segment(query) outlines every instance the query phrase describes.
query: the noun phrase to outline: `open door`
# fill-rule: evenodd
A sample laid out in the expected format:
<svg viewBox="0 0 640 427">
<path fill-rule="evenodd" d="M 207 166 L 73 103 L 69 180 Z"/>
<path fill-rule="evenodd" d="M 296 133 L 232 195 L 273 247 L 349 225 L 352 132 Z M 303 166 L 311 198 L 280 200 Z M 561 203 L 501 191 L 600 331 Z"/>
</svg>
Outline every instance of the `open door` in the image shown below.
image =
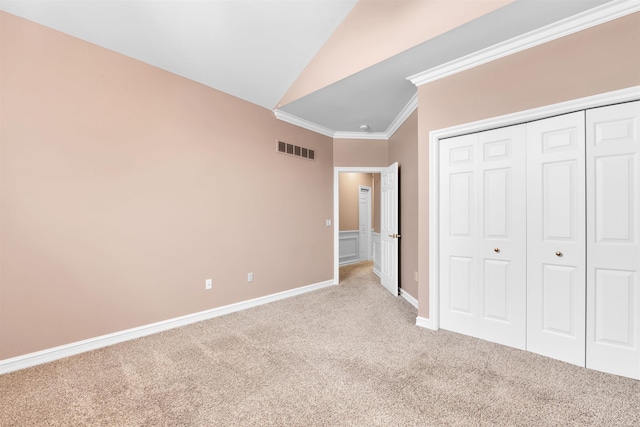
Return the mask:
<svg viewBox="0 0 640 427">
<path fill-rule="evenodd" d="M 398 201 L 399 188 L 398 179 L 398 163 L 395 163 L 381 171 L 381 194 L 380 219 L 381 223 L 380 227 L 381 241 L 381 282 L 384 287 L 395 296 L 398 296 L 398 256 L 399 236 Z"/>
</svg>

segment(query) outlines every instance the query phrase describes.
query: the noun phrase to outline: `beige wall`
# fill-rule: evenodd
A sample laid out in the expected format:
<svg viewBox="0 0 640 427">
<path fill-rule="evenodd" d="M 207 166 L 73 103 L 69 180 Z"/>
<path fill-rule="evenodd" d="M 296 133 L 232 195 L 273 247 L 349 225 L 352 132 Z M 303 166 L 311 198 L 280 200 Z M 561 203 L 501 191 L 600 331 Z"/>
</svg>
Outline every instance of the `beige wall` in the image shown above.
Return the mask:
<svg viewBox="0 0 640 427">
<path fill-rule="evenodd" d="M 339 231 L 353 231 L 359 229 L 359 186 L 366 186 L 371 188 L 371 213 L 372 227 L 374 231 L 379 233 L 380 229 L 380 219 L 379 215 L 380 209 L 380 190 L 379 186 L 380 178 L 380 174 L 364 173 L 357 173 L 341 172 L 339 175 Z"/>
<path fill-rule="evenodd" d="M 515 0 L 480 0 L 434 1 L 412 0 L 360 0 L 300 75 L 276 107 L 284 105 L 349 76 L 417 45 L 440 35 L 510 3 Z"/>
<path fill-rule="evenodd" d="M 400 196 L 400 232 L 401 236 L 400 243 L 400 287 L 417 299 L 418 295 L 418 283 L 414 278 L 414 272 L 418 272 L 418 115 L 415 111 L 392 136 L 389 141 L 389 163 L 399 162 Z"/>
<path fill-rule="evenodd" d="M 325 218 L 332 218 L 332 139 L 276 120 L 272 112 L 134 60 L 12 16 L 0 12 L 1 109 L 1 193 L 0 360 L 330 279 L 333 275 L 332 228 L 325 226 Z M 275 153 L 277 139 L 316 149 L 316 161 L 308 161 Z M 213 278 L 214 290 L 204 291 L 204 279 Z M 247 272 L 255 273 L 255 282 L 246 284 Z"/>
<path fill-rule="evenodd" d="M 341 139 L 334 139 L 333 144 L 333 163 L 335 167 L 385 167 L 389 165 L 388 160 L 388 141 L 384 140 Z"/>
<path fill-rule="evenodd" d="M 420 316 L 429 318 L 428 301 L 429 284 L 428 279 L 429 264 L 428 203 L 429 168 L 428 140 L 430 131 L 479 120 L 633 86 L 640 84 L 640 12 L 545 44 L 420 87 L 418 92 L 419 98 L 418 120 L 419 132 L 419 188 L 419 288 Z"/>
</svg>

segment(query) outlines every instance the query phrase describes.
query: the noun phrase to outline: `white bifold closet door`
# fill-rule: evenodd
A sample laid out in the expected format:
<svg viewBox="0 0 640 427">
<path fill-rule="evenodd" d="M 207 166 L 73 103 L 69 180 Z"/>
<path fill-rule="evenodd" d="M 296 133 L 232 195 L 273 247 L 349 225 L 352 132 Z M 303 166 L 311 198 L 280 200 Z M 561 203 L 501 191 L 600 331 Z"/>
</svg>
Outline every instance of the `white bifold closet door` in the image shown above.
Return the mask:
<svg viewBox="0 0 640 427">
<path fill-rule="evenodd" d="M 441 253 L 440 264 L 441 280 L 440 285 L 440 320 L 442 328 L 472 336 L 477 336 L 478 298 L 477 280 L 478 276 L 477 256 L 478 248 L 478 215 L 476 157 L 477 159 L 477 133 L 448 139 L 440 141 L 440 166 L 441 199 L 439 204 L 441 221 L 440 244 Z"/>
<path fill-rule="evenodd" d="M 640 247 L 639 238 L 640 210 L 638 205 L 640 197 L 640 179 L 638 171 L 640 111 L 640 101 L 587 110 L 587 139 L 586 149 L 587 171 L 587 331 L 587 367 L 624 376 L 640 379 Z"/>
<path fill-rule="evenodd" d="M 585 273 L 585 160 L 584 111 L 537 121 L 527 124 L 527 222 L 527 350 L 577 365 L 585 366 L 585 306 L 586 296 Z"/>
<path fill-rule="evenodd" d="M 525 126 L 521 125 L 441 140 L 440 183 L 444 186 L 440 200 L 441 235 L 441 324 L 442 328 L 518 348 L 525 348 L 526 334 L 526 173 Z"/>
<path fill-rule="evenodd" d="M 625 376 L 640 380 L 640 102 L 636 101 L 566 114 L 519 125 L 441 140 L 439 164 L 440 272 L 440 320 L 442 328 L 530 351 L 577 365 Z"/>
</svg>

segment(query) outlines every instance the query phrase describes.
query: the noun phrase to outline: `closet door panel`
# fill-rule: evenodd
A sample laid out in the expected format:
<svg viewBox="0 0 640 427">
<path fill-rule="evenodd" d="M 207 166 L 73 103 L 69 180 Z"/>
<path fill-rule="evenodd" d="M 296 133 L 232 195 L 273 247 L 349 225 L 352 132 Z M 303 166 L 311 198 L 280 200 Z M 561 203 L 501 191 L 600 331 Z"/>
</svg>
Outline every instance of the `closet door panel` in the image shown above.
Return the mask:
<svg viewBox="0 0 640 427">
<path fill-rule="evenodd" d="M 478 296 L 477 281 L 478 274 L 477 257 L 478 225 L 478 206 L 476 170 L 477 166 L 477 134 L 442 140 L 440 150 L 440 215 L 441 222 L 440 239 L 440 318 L 441 328 L 477 337 Z"/>
<path fill-rule="evenodd" d="M 524 124 L 479 133 L 478 150 L 481 155 L 478 168 L 479 190 L 478 196 L 480 237 L 478 242 L 479 272 L 478 282 L 479 290 L 478 336 L 483 339 L 518 348 L 524 349 L 526 340 L 526 233 L 524 225 L 526 217 L 526 137 Z"/>
<path fill-rule="evenodd" d="M 638 159 L 640 148 L 639 126 L 640 118 L 640 101 L 587 110 L 587 234 L 588 238 L 587 257 L 587 367 L 616 374 L 640 379 L 640 250 L 638 230 L 640 222 L 640 214 L 638 203 L 640 196 L 640 178 L 638 172 Z"/>
<path fill-rule="evenodd" d="M 585 193 L 584 111 L 533 122 L 527 125 L 527 267 L 528 271 L 527 294 L 527 350 L 581 366 L 585 363 Z"/>
<path fill-rule="evenodd" d="M 544 264 L 543 269 L 541 314 L 542 318 L 542 330 L 551 333 L 559 335 L 563 335 L 570 339 L 576 334 L 576 329 L 580 319 L 576 319 L 576 297 L 575 299 L 576 288 L 581 285 L 575 281 L 576 276 L 580 276 L 573 267 Z"/>
<path fill-rule="evenodd" d="M 575 217 L 577 205 L 577 197 L 581 197 L 576 192 L 576 167 L 580 167 L 575 160 L 567 161 L 551 161 L 542 165 L 541 177 L 543 186 L 542 190 L 543 234 L 544 241 L 566 241 L 571 242 L 575 241 L 576 233 L 584 230 L 577 230 Z"/>
</svg>

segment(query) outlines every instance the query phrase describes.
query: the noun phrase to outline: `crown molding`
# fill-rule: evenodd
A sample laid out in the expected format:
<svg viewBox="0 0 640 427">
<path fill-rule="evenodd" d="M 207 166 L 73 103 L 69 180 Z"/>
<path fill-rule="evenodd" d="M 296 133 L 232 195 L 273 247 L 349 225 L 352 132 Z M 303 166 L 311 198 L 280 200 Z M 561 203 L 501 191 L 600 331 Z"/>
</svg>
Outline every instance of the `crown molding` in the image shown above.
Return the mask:
<svg viewBox="0 0 640 427">
<path fill-rule="evenodd" d="M 386 130 L 387 139 L 390 139 L 391 137 L 400 127 L 417 108 L 418 104 L 418 96 L 417 91 L 405 106 L 394 120 Z"/>
<path fill-rule="evenodd" d="M 400 112 L 389 126 L 385 132 L 359 132 L 335 131 L 285 112 L 281 110 L 273 110 L 277 119 L 336 139 L 354 139 L 377 140 L 389 140 L 391 137 L 416 109 L 418 105 L 417 91 Z"/>
<path fill-rule="evenodd" d="M 418 105 L 418 96 L 416 92 L 396 117 L 386 130 L 385 132 L 336 132 L 333 138 L 340 139 L 356 139 L 389 140 L 392 136 L 408 118 L 416 109 Z"/>
<path fill-rule="evenodd" d="M 557 39 L 598 25 L 640 11 L 640 2 L 636 0 L 616 0 L 589 10 L 495 45 L 413 75 L 407 78 L 416 86 L 420 86 L 475 67 L 516 53 Z"/>
<path fill-rule="evenodd" d="M 337 131 L 334 135 L 334 139 L 354 139 L 377 140 L 388 140 L 388 135 L 384 132 L 357 132 Z"/>
<path fill-rule="evenodd" d="M 274 113 L 277 119 L 297 126 L 320 134 L 333 138 L 336 132 L 331 129 L 322 126 L 304 119 L 298 117 L 285 112 L 281 110 L 275 109 Z"/>
</svg>

